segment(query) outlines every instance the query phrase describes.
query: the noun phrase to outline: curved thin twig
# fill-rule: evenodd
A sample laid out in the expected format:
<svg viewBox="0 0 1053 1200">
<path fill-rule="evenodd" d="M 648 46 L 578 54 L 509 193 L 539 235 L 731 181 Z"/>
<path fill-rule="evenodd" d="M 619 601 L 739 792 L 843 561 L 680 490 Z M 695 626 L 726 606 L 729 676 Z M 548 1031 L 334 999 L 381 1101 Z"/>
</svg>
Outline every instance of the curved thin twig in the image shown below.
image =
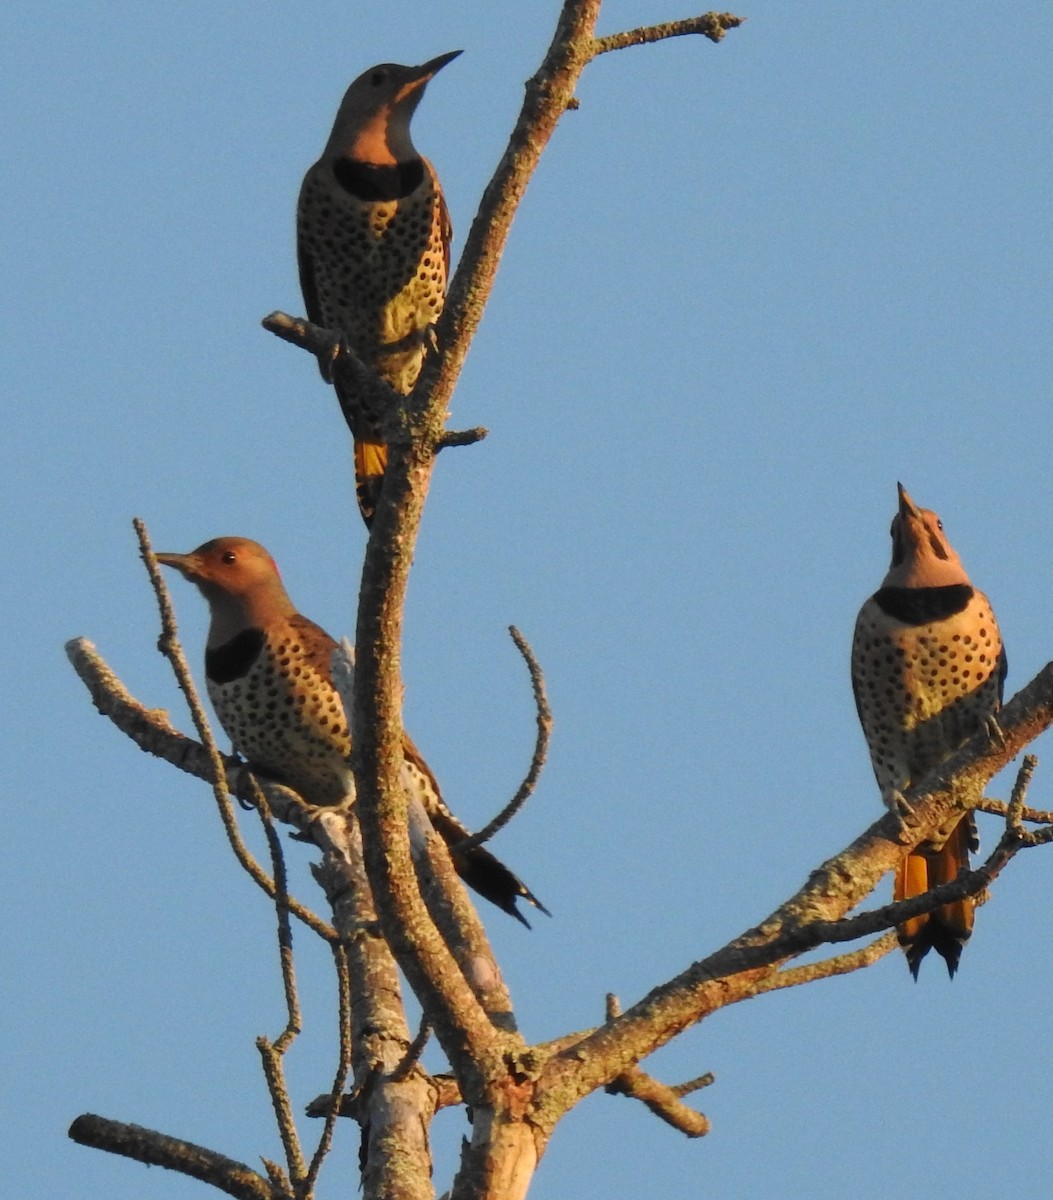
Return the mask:
<svg viewBox="0 0 1053 1200">
<path fill-rule="evenodd" d="M 285 860 L 266 798 L 257 787 L 256 805 L 265 834 L 271 858 L 275 888 L 274 902 L 277 916 L 280 965 L 287 1011 L 285 1027 L 275 1042 L 261 1036 L 257 1041 L 269 1093 L 285 1154 L 289 1177 L 295 1189 L 299 1190 L 306 1174 L 307 1168 L 288 1093 L 284 1069 L 284 1056 L 302 1029 L 302 1018 L 296 984 Z"/>
<path fill-rule="evenodd" d="M 343 1094 L 351 1070 L 353 1050 L 351 1035 L 351 990 L 350 971 L 346 946 L 340 943 L 332 943 L 332 949 L 338 985 L 339 1057 L 331 1094 L 339 1096 Z M 305 1184 L 305 1195 L 313 1195 L 315 1184 L 323 1162 L 330 1150 L 337 1120 L 340 1115 L 338 1108 L 331 1105 L 325 1116 L 325 1123 L 307 1173 Z"/>
<path fill-rule="evenodd" d="M 283 1055 L 302 1028 L 302 1018 L 295 977 L 289 903 L 287 872 L 282 845 L 275 829 L 269 805 L 263 792 L 257 787 L 256 807 L 263 827 L 271 858 L 275 888 L 274 900 L 278 922 L 278 942 L 287 1012 L 286 1027 L 274 1044 L 277 1051 Z"/>
<path fill-rule="evenodd" d="M 298 1188 L 305 1176 L 307 1169 L 294 1119 L 283 1066 L 282 1052 L 264 1036 L 256 1038 L 256 1046 L 259 1051 L 270 1098 L 294 1189 Z"/>
<path fill-rule="evenodd" d="M 455 849 L 459 851 L 483 844 L 489 840 L 515 817 L 534 791 L 546 760 L 554 720 L 547 698 L 543 673 L 529 644 L 515 625 L 509 627 L 509 633 L 524 659 L 529 670 L 536 710 L 537 734 L 533 756 L 526 776 L 510 802 L 483 828 L 462 841 Z"/>
</svg>

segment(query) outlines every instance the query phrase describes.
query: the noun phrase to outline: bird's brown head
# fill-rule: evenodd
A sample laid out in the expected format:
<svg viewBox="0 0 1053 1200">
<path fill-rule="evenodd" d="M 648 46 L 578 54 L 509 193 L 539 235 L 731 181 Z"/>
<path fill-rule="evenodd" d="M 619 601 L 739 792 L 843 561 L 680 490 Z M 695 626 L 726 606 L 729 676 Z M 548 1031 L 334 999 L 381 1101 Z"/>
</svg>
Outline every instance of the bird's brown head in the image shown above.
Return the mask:
<svg viewBox="0 0 1053 1200">
<path fill-rule="evenodd" d="M 201 590 L 209 605 L 212 618 L 208 641 L 210 646 L 221 645 L 247 628 L 264 627 L 275 619 L 290 615 L 296 611 L 284 588 L 277 566 L 267 550 L 257 542 L 241 537 L 221 537 L 209 541 L 187 554 L 163 552 L 154 555 L 159 563 L 175 569 Z"/>
<path fill-rule="evenodd" d="M 944 531 L 942 522 L 935 512 L 917 507 L 902 484 L 898 484 L 898 510 L 892 521 L 891 532 L 893 547 L 891 564 L 883 586 L 922 588 L 955 585 L 969 582 L 967 574 Z"/>
<path fill-rule="evenodd" d="M 410 136 L 410 121 L 427 84 L 437 72 L 463 52 L 454 51 L 439 56 L 419 66 L 407 66 L 389 63 L 379 64 L 364 72 L 350 85 L 341 102 L 325 152 L 326 156 L 345 156 L 355 161 L 376 166 L 389 166 L 412 161 L 418 157 Z"/>
</svg>

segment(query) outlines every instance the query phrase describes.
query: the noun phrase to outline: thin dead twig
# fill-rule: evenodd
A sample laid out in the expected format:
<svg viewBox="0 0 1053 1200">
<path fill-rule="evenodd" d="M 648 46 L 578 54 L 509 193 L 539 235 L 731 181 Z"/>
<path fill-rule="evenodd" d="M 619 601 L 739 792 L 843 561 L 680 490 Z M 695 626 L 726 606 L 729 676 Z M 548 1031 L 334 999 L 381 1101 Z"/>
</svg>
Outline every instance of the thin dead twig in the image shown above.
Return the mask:
<svg viewBox="0 0 1053 1200">
<path fill-rule="evenodd" d="M 291 1102 L 286 1083 L 281 1052 L 264 1035 L 256 1038 L 256 1045 L 260 1054 L 269 1094 L 293 1185 L 297 1191 L 305 1177 L 307 1169 L 293 1115 Z"/>
<path fill-rule="evenodd" d="M 898 947 L 898 939 L 895 931 L 890 930 L 868 945 L 857 950 L 813 963 L 776 972 L 757 984 L 755 992 L 759 994 L 846 974 L 871 965 Z"/>
<path fill-rule="evenodd" d="M 702 1137 L 710 1132 L 711 1127 L 708 1117 L 682 1103 L 678 1090 L 661 1083 L 636 1066 L 624 1072 L 605 1087 L 606 1093 L 613 1095 L 623 1095 L 640 1101 L 656 1116 L 688 1137 Z"/>
<path fill-rule="evenodd" d="M 268 803 L 261 789 L 256 785 L 256 806 L 265 834 L 271 858 L 275 889 L 274 902 L 277 916 L 279 951 L 287 1013 L 286 1027 L 274 1045 L 277 1052 L 283 1055 L 303 1027 L 295 977 L 286 866 L 281 842 L 277 835 Z"/>
<path fill-rule="evenodd" d="M 1053 825 L 1053 811 L 1035 809 L 1024 805 L 1019 812 L 1020 821 L 1041 825 Z M 975 807 L 976 811 L 991 815 L 1006 817 L 1008 810 L 1008 802 L 985 796 Z"/>
<path fill-rule="evenodd" d="M 1027 793 L 1033 775 L 1038 763 L 1037 757 L 1030 754 L 1025 756 L 1018 771 L 1005 816 L 1006 830 L 1025 842 L 1029 841 L 1032 836 L 1023 826 L 1023 815 Z"/>
<path fill-rule="evenodd" d="M 633 46 L 648 44 L 674 37 L 700 34 L 715 43 L 721 42 L 727 31 L 743 24 L 745 19 L 730 14 L 712 12 L 695 17 L 631 30 L 594 39 L 593 56 Z"/>
<path fill-rule="evenodd" d="M 531 647 L 518 629 L 514 625 L 509 627 L 509 633 L 528 666 L 535 703 L 537 732 L 533 756 L 526 776 L 510 802 L 482 829 L 461 842 L 454 850 L 461 851 L 480 845 L 489 840 L 515 817 L 535 790 L 537 782 L 546 760 L 554 721 L 547 698 L 543 673 Z"/>
<path fill-rule="evenodd" d="M 339 1057 L 332 1089 L 332 1095 L 343 1095 L 351 1069 L 353 1050 L 351 1035 L 351 990 L 350 971 L 346 946 L 340 943 L 333 943 L 332 949 L 338 985 Z M 331 1147 L 337 1119 L 340 1115 L 337 1108 L 331 1105 L 325 1115 L 325 1123 L 307 1173 L 305 1188 L 308 1195 L 312 1194 L 323 1162 Z"/>
<path fill-rule="evenodd" d="M 303 1027 L 296 984 L 285 860 L 267 801 L 261 790 L 257 786 L 255 801 L 270 852 L 275 888 L 274 902 L 277 916 L 279 954 L 287 1014 L 285 1027 L 275 1042 L 271 1043 L 263 1038 L 256 1039 L 264 1067 L 264 1072 L 286 1157 L 289 1176 L 294 1187 L 299 1191 L 306 1175 L 307 1169 L 286 1086 L 283 1058 Z"/>
</svg>

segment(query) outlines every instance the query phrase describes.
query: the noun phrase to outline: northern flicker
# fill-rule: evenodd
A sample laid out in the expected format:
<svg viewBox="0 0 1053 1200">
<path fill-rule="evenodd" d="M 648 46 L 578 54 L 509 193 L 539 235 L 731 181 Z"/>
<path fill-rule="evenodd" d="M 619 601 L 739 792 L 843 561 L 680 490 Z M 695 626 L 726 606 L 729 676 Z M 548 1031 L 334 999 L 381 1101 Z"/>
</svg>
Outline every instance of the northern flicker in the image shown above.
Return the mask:
<svg viewBox="0 0 1053 1200">
<path fill-rule="evenodd" d="M 411 119 L 429 80 L 462 51 L 453 51 L 415 67 L 384 63 L 367 70 L 350 85 L 341 103 L 321 158 L 306 172 L 298 200 L 297 235 L 300 281 L 309 320 L 342 333 L 359 359 L 400 394 L 408 394 L 414 386 L 426 352 L 428 332 L 443 310 L 449 266 L 450 219 L 435 169 L 415 150 L 410 133 Z M 354 405 L 338 384 L 337 391 L 343 412 L 352 419 L 357 495 L 363 519 L 371 525 L 388 457 L 377 421 Z"/>
<path fill-rule="evenodd" d="M 218 719 L 235 747 L 256 773 L 295 789 L 309 805 L 334 805 L 353 795 L 354 783 L 349 761 L 351 742 L 347 718 L 331 677 L 330 662 L 336 643 L 324 630 L 297 611 L 285 589 L 273 559 L 261 545 L 245 538 L 223 537 L 209 541 L 188 554 L 158 553 L 157 562 L 176 569 L 201 590 L 212 614 L 205 654 L 207 689 Z M 446 807 L 433 774 L 410 739 L 405 736 L 403 781 L 420 800 L 434 827 L 450 848 L 456 869 L 466 885 L 529 927 L 515 903 L 521 898 L 547 914 L 548 910 L 513 873 L 482 846 L 459 852 L 455 847 L 470 833 Z"/>
<path fill-rule="evenodd" d="M 900 484 L 898 510 L 892 522 L 892 562 L 880 589 L 863 604 L 856 623 L 852 652 L 852 679 L 857 709 L 883 799 L 891 808 L 901 801 L 900 795 L 982 729 L 1000 706 L 1007 659 L 989 599 L 973 587 L 935 512 L 918 508 Z M 902 900 L 954 879 L 969 866 L 969 849 L 977 850 L 975 822 L 971 813 L 955 816 L 900 863 L 895 876 L 894 899 Z M 973 925 L 974 901 L 969 897 L 898 926 L 898 936 L 915 979 L 923 956 L 933 947 L 944 959 L 952 978 Z"/>
</svg>

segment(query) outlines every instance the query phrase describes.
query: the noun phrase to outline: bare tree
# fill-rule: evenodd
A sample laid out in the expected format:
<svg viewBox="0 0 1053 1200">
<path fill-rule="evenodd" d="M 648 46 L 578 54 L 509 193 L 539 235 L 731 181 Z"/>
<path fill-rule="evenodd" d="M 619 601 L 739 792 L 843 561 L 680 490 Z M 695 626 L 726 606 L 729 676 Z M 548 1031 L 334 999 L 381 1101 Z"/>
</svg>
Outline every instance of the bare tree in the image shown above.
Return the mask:
<svg viewBox="0 0 1053 1200">
<path fill-rule="evenodd" d="M 716 43 L 742 19 L 719 13 L 598 38 L 593 33 L 602 0 L 566 0 L 551 46 L 528 88 L 519 120 L 479 207 L 421 376 L 412 393 L 396 406 L 384 392 L 390 460 L 363 567 L 354 666 L 345 654 L 343 695 L 352 717 L 357 802 L 351 812 L 311 808 L 285 788 L 257 783 L 238 761 L 220 754 L 196 695 L 144 527 L 138 523 L 142 551 L 162 606 L 162 645 L 190 702 L 199 741 L 189 738 L 130 696 L 88 641 L 70 642 L 67 653 L 100 711 L 147 751 L 211 783 L 234 854 L 275 905 L 288 1018 L 280 1037 L 257 1042 L 286 1157 L 282 1164 L 265 1161 L 265 1174 L 213 1151 L 137 1126 L 84 1114 L 70 1128 L 74 1140 L 182 1172 L 237 1197 L 311 1197 L 338 1119 L 356 1119 L 362 1130 L 362 1188 L 368 1199 L 432 1196 L 429 1127 L 440 1107 L 466 1105 L 472 1127 L 450 1195 L 460 1200 L 524 1196 L 557 1122 L 583 1098 L 599 1088 L 636 1098 L 661 1119 L 692 1138 L 708 1132 L 707 1118 L 684 1100 L 711 1081 L 707 1075 L 677 1085 L 662 1084 L 639 1066 L 650 1054 L 715 1011 L 741 1000 L 867 967 L 895 947 L 895 925 L 988 887 L 1021 849 L 1053 841 L 1053 815 L 1024 805 L 1034 760 L 1026 757 L 1009 803 L 983 798 L 985 784 L 1053 721 L 1053 663 L 1007 704 L 993 724 L 907 794 L 908 815 L 887 814 L 812 872 L 804 886 L 759 923 L 656 986 L 623 1011 L 613 995 L 594 1027 L 531 1046 L 518 1033 L 513 1006 L 483 929 L 454 872 L 448 851 L 406 799 L 399 772 L 402 755 L 400 647 L 404 594 L 431 473 L 440 450 L 477 441 L 486 431 L 448 432 L 444 420 L 466 353 L 488 298 L 516 206 L 585 68 L 599 54 L 676 36 L 700 34 Z M 306 1151 L 284 1080 L 283 1057 L 302 1026 L 291 953 L 294 921 L 324 940 L 332 952 L 341 1005 L 333 1080 L 308 1111 L 323 1123 L 314 1151 Z M 849 916 L 899 860 L 957 812 L 972 808 L 1003 815 L 1005 833 L 981 866 L 923 895 Z M 334 370 L 366 404 L 379 386 L 333 332 L 275 313 L 265 326 L 313 354 L 332 353 Z M 291 825 L 323 852 L 316 876 L 331 912 L 325 919 L 289 892 L 276 821 Z M 528 778 L 505 812 L 478 837 L 487 838 L 519 809 L 543 764 L 550 721 L 540 668 L 522 639 L 537 702 L 538 741 Z M 255 861 L 241 839 L 232 795 L 254 809 L 265 829 L 272 862 L 267 868 Z M 425 1071 L 420 1054 L 433 1033 L 450 1067 L 443 1075 Z M 420 1029 L 411 1030 L 401 999 L 403 977 L 425 1014 Z M 863 940 L 862 947 L 793 966 L 802 953 Z"/>
</svg>

